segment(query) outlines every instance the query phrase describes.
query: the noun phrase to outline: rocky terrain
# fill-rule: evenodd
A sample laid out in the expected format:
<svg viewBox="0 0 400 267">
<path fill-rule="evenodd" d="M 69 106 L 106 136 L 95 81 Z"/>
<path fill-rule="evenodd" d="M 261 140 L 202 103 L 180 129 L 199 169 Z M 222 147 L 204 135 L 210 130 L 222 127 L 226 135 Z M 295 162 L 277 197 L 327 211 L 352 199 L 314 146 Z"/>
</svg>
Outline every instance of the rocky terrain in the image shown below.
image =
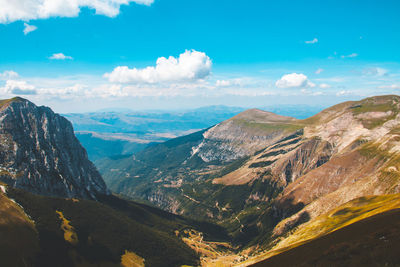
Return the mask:
<svg viewBox="0 0 400 267">
<path fill-rule="evenodd" d="M 108 192 L 105 183 L 96 168 L 88 159 L 86 151 L 75 137 L 71 123 L 61 116 L 52 112 L 50 108 L 37 106 L 27 100 L 20 98 L 0 101 L 0 180 L 15 187 L 24 189 L 39 194 L 65 197 L 94 198 L 97 193 L 104 194 Z"/>
<path fill-rule="evenodd" d="M 286 239 L 290 234 L 318 221 L 321 217 L 353 200 L 374 195 L 399 194 L 400 176 L 399 154 L 400 140 L 400 96 L 389 95 L 367 98 L 360 101 L 350 101 L 329 108 L 308 119 L 300 120 L 276 115 L 258 110 L 249 110 L 204 131 L 148 148 L 132 157 L 105 161 L 100 168 L 112 190 L 132 198 L 149 201 L 170 212 L 214 220 L 226 227 L 230 233 L 234 243 L 253 249 L 255 254 L 262 253 L 263 249 L 276 247 L 281 249 L 315 237 L 303 234 L 300 239 Z M 349 222 L 349 218 L 341 218 L 342 222 Z M 109 166 L 114 166 L 112 172 Z"/>
</svg>

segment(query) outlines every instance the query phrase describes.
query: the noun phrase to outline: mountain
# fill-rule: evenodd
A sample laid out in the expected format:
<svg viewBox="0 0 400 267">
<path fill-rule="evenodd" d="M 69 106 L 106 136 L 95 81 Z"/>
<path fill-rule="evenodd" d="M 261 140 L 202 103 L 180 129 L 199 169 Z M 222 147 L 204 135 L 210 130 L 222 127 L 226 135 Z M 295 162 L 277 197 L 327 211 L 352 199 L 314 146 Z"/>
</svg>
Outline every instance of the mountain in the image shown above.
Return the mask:
<svg viewBox="0 0 400 267">
<path fill-rule="evenodd" d="M 227 172 L 231 166 L 227 169 L 222 169 L 236 160 L 240 160 L 251 155 L 261 148 L 273 143 L 301 127 L 297 124 L 298 120 L 255 109 L 246 111 L 211 128 L 151 146 L 137 153 L 133 156 L 107 159 L 96 162 L 111 190 L 129 197 L 147 200 L 160 207 L 175 213 L 197 216 L 200 208 L 202 214 L 209 214 L 209 218 L 222 215 L 215 203 L 207 203 L 208 193 L 207 188 L 211 191 L 222 191 L 217 194 L 226 195 L 232 194 L 228 190 L 220 190 L 221 186 L 211 184 L 211 180 L 201 178 L 220 171 Z M 198 184 L 202 189 L 195 192 L 191 189 L 193 184 Z M 231 212 L 226 212 L 227 218 Z M 238 203 L 236 209 L 242 204 Z M 198 202 L 204 203 L 198 206 Z"/>
<path fill-rule="evenodd" d="M 27 100 L 18 97 L 0 102 L 0 165 L 1 171 L 0 180 L 15 187 L 24 189 L 38 194 L 64 197 L 95 198 L 96 194 L 107 194 L 107 188 L 101 176 L 94 165 L 88 160 L 87 153 L 76 138 L 71 123 L 60 115 L 56 114 L 49 108 L 43 106 L 39 107 Z"/>
<path fill-rule="evenodd" d="M 169 213 L 156 208 L 122 199 L 110 194 L 102 178 L 88 158 L 86 152 L 74 135 L 71 123 L 61 116 L 54 113 L 47 107 L 39 107 L 25 99 L 15 98 L 0 102 L 0 162 L 1 166 L 0 195 L 0 258 L 2 266 L 163 266 L 180 266 L 187 265 L 196 266 L 200 263 L 200 259 L 192 244 L 202 243 L 211 238 L 224 244 L 229 240 L 224 228 L 204 221 L 197 221 Z M 203 238 L 200 242 L 190 234 L 195 232 Z"/>
<path fill-rule="evenodd" d="M 349 101 L 326 109 L 312 117 L 301 120 L 281 116 L 258 110 L 248 110 L 211 128 L 149 147 L 129 157 L 108 159 L 98 163 L 100 170 L 111 189 L 128 197 L 148 201 L 166 210 L 176 213 L 214 221 L 227 228 L 235 244 L 252 251 L 248 256 L 268 257 L 265 251 L 287 249 L 297 244 L 318 238 L 345 225 L 355 222 L 354 217 L 338 217 L 333 227 L 320 227 L 320 221 L 337 209 L 351 210 L 350 215 L 359 209 L 358 221 L 374 214 L 369 213 L 369 204 L 382 213 L 386 204 L 393 208 L 400 207 L 396 201 L 393 205 L 386 202 L 363 199 L 373 196 L 383 196 L 400 193 L 399 152 L 400 142 L 400 97 L 393 95 L 366 98 L 360 101 Z M 363 203 L 366 209 L 357 208 Z M 314 235 L 315 229 L 322 229 Z"/>
</svg>

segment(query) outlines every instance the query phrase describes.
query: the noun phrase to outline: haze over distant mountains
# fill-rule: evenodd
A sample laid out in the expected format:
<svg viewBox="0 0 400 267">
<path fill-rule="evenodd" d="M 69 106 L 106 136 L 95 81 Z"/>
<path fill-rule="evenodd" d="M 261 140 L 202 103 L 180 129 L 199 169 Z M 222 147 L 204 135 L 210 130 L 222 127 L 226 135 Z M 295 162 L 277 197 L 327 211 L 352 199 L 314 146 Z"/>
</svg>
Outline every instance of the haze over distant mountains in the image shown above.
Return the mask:
<svg viewBox="0 0 400 267">
<path fill-rule="evenodd" d="M 111 109 L 107 109 L 90 113 L 74 113 L 64 114 L 73 124 L 76 135 L 80 141 L 87 150 L 91 160 L 96 160 L 106 157 L 132 154 L 143 149 L 149 144 L 162 142 L 172 138 L 185 135 L 199 130 L 208 128 L 232 117 L 245 110 L 245 108 L 224 106 L 209 106 L 190 110 L 173 110 L 169 111 L 163 110 L 135 111 L 117 108 Z M 299 118 L 306 118 L 324 109 L 318 106 L 292 105 L 284 105 L 282 106 L 275 106 L 263 107 L 262 109 L 283 115 Z"/>
</svg>

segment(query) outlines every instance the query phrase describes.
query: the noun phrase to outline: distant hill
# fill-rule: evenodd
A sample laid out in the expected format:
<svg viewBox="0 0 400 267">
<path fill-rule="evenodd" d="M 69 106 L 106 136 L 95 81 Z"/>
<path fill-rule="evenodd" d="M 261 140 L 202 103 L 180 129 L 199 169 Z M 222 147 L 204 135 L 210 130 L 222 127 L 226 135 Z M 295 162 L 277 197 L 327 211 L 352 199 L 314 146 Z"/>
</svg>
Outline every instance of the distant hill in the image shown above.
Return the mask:
<svg viewBox="0 0 400 267">
<path fill-rule="evenodd" d="M 183 110 L 167 111 L 163 110 L 143 111 L 137 111 L 114 109 L 108 109 L 96 112 L 76 114 L 77 113 L 65 114 L 63 115 L 73 123 L 77 137 L 88 152 L 89 158 L 94 161 L 106 157 L 111 157 L 119 155 L 127 155 L 138 152 L 151 143 L 159 143 L 180 136 L 186 135 L 193 132 L 213 126 L 236 115 L 245 110 L 244 108 L 223 106 L 209 106 L 190 110 Z M 299 118 L 305 118 L 315 114 L 321 110 L 321 107 L 305 106 L 296 106 L 284 105 L 282 106 L 271 106 L 264 109 L 283 115 Z"/>
</svg>

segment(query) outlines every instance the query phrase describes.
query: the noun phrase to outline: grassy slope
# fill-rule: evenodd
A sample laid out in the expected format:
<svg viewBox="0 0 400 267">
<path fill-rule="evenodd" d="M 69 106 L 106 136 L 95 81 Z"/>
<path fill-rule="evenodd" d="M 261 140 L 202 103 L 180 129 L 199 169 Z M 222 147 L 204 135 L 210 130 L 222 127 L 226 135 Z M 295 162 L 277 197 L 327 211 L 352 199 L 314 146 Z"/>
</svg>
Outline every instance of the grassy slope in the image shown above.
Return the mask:
<svg viewBox="0 0 400 267">
<path fill-rule="evenodd" d="M 384 213 L 388 211 L 400 208 L 400 194 L 394 195 L 374 196 L 368 197 L 364 197 L 353 200 L 337 208 L 306 223 L 300 227 L 287 234 L 276 246 L 266 253 L 258 256 L 250 260 L 249 263 L 257 262 L 295 248 L 303 245 L 311 241 L 338 230 L 342 228 L 375 215 Z"/>
<path fill-rule="evenodd" d="M 33 260 L 34 256 L 39 249 L 39 244 L 38 235 L 33 222 L 28 218 L 22 209 L 8 198 L 0 190 L 0 265 L 5 266 L 24 266 L 24 263 Z"/>
<path fill-rule="evenodd" d="M 395 209 L 378 214 L 360 221 L 316 239 L 310 242 L 287 251 L 253 265 L 257 267 L 278 266 L 399 266 L 400 262 L 400 255 L 398 252 L 398 247 L 400 243 L 400 209 Z"/>
<path fill-rule="evenodd" d="M 208 236 L 215 235 L 223 236 L 223 230 L 213 225 L 191 221 L 150 207 L 129 202 L 110 196 L 105 196 L 100 199 L 102 203 L 85 200 L 70 200 L 38 196 L 19 190 L 10 188 L 7 194 L 21 204 L 34 221 L 39 235 L 40 245 L 40 251 L 31 262 L 36 266 L 90 266 L 97 263 L 101 266 L 119 266 L 123 254 L 127 251 L 134 253 L 145 260 L 146 266 L 166 266 L 197 265 L 199 257 L 175 235 L 175 230 L 194 228 L 203 231 L 209 229 Z M 72 229 L 76 234 L 77 243 L 65 240 L 65 223 L 60 218 L 60 212 L 69 223 L 68 232 Z M 15 234 L 10 239 L 15 238 Z"/>
</svg>

